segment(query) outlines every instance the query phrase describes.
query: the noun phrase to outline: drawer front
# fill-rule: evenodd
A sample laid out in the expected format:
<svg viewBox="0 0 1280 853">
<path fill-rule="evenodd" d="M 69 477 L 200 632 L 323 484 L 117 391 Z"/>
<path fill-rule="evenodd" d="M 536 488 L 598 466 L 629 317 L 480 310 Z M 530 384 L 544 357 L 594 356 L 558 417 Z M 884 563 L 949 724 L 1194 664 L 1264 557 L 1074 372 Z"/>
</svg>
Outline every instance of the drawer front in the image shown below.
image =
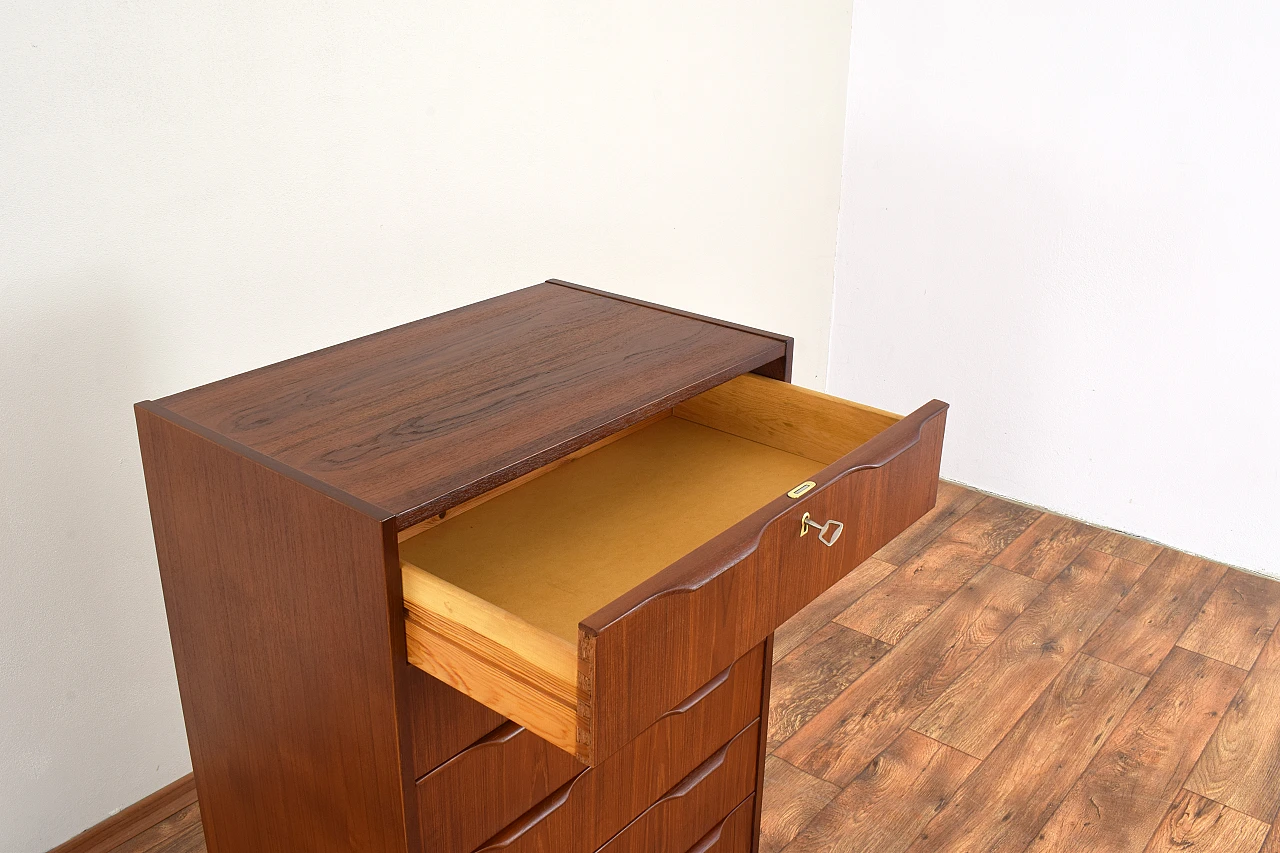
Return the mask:
<svg viewBox="0 0 1280 853">
<path fill-rule="evenodd" d="M 812 477 L 814 485 L 797 498 L 782 496 L 582 622 L 581 682 L 590 686 L 593 702 L 589 739 L 596 755 L 608 755 L 654 721 L 671 703 L 753 646 L 930 509 L 935 501 L 947 405 L 935 401 L 886 429 Z M 827 546 L 814 528 L 802 536 L 804 514 L 820 523 L 833 519 L 844 523 L 842 534 Z"/>
<path fill-rule="evenodd" d="M 442 853 L 468 853 L 498 830 L 580 773 L 585 768 L 573 756 L 551 745 L 517 724 L 508 722 L 419 781 L 416 788 L 421 836 L 425 849 Z"/>
<path fill-rule="evenodd" d="M 407 716 L 412 746 L 413 776 L 417 779 L 428 773 L 504 723 L 505 718 L 461 692 L 413 667 L 407 667 Z"/>
<path fill-rule="evenodd" d="M 736 739 L 715 754 L 601 848 L 599 853 L 677 853 L 688 850 L 714 828 L 724 815 L 751 793 L 755 786 L 757 758 L 751 748 L 753 742 L 748 739 Z"/>
<path fill-rule="evenodd" d="M 751 853 L 755 834 L 753 823 L 755 796 L 753 795 L 738 806 L 709 832 L 689 849 L 686 853 Z"/>
<path fill-rule="evenodd" d="M 534 807 L 583 771 L 584 766 L 569 754 L 515 724 L 508 722 L 420 780 L 416 786 L 423 847 L 437 853 L 467 853 Z M 645 808 L 714 749 L 734 735 L 760 712 L 765 647 L 759 646 L 740 658 L 672 709 L 633 742 L 595 770 L 612 779 L 606 793 L 617 798 L 622 823 Z M 572 788 L 585 791 L 586 780 L 579 780 Z M 578 806 L 568 803 L 563 807 L 571 811 Z"/>
<path fill-rule="evenodd" d="M 482 846 L 477 853 L 591 853 L 653 807 L 635 804 L 640 789 L 652 792 L 665 767 L 644 761 L 615 763 L 620 754 L 605 764 L 590 768 Z M 758 718 L 692 769 L 673 786 L 653 792 L 649 801 L 652 805 L 676 803 L 702 788 L 695 802 L 712 796 L 723 787 L 740 791 L 743 797 L 754 788 L 758 762 L 760 723 Z"/>
</svg>

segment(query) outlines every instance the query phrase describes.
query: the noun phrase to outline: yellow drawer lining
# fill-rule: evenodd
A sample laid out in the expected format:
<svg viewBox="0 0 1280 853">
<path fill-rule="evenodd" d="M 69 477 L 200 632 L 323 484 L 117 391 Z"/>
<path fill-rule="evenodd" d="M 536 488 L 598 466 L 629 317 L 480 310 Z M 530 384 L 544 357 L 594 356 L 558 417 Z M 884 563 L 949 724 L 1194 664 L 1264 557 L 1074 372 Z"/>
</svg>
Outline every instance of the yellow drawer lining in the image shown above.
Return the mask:
<svg viewBox="0 0 1280 853">
<path fill-rule="evenodd" d="M 669 417 L 549 472 L 401 543 L 400 558 L 576 646 L 580 621 L 824 467 L 822 463 L 676 417 Z"/>
</svg>

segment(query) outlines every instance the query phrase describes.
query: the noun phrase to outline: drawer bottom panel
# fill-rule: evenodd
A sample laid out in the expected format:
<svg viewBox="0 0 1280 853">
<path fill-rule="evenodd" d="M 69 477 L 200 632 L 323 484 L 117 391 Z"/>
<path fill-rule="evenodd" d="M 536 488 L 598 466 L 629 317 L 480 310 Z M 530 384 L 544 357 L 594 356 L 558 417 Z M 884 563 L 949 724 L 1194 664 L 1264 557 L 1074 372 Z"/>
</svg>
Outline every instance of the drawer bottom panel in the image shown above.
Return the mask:
<svg viewBox="0 0 1280 853">
<path fill-rule="evenodd" d="M 603 853 L 676 853 L 686 850 L 732 808 L 754 791 L 758 761 L 760 722 L 756 719 L 648 807 L 626 816 L 619 799 L 618 780 L 589 768 L 479 848 L 475 853 L 590 853 L 599 849 Z"/>
<path fill-rule="evenodd" d="M 755 796 L 752 795 L 745 800 L 689 849 L 686 853 L 751 853 L 753 841 L 754 829 L 753 823 Z"/>
<path fill-rule="evenodd" d="M 755 785 L 759 724 L 755 723 L 697 768 L 600 849 L 597 853 L 680 853 L 699 843 L 737 805 L 750 795 Z M 752 814 L 748 811 L 748 824 Z"/>
</svg>

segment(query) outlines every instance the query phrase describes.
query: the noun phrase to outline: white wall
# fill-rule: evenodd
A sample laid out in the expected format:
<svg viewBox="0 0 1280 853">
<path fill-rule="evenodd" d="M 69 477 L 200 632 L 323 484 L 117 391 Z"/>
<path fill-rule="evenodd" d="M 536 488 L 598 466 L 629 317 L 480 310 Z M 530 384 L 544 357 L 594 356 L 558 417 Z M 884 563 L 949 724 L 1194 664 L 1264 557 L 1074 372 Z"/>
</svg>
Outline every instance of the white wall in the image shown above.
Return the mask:
<svg viewBox="0 0 1280 853">
<path fill-rule="evenodd" d="M 1280 109 L 1280 6 L 1267 2 L 1012 2 L 1008 0 L 863 0 L 855 9 L 829 387 L 837 393 L 903 411 L 935 395 L 951 403 L 944 476 L 1234 564 L 1280 576 L 1280 456 L 1274 432 L 1280 417 Z"/>
<path fill-rule="evenodd" d="M 825 381 L 851 0 L 809 0 L 801 5 L 728 2 L 311 3 L 234 1 L 218 3 L 0 3 L 0 457 L 0 851 L 42 851 L 189 771 L 136 448 L 131 404 L 555 276 L 791 334 L 798 340 L 796 380 L 820 388 Z"/>
</svg>

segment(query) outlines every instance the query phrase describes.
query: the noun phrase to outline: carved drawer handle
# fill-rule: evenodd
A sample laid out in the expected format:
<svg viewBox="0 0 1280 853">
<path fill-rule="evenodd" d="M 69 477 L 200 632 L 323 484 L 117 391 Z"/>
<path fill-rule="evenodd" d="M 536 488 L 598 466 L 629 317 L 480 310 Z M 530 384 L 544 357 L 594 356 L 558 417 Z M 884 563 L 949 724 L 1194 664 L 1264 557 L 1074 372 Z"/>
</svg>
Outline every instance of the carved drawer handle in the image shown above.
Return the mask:
<svg viewBox="0 0 1280 853">
<path fill-rule="evenodd" d="M 658 719 L 663 719 L 670 716 L 686 713 L 695 707 L 714 691 L 727 682 L 737 662 L 736 661 L 709 681 L 676 707 L 664 714 Z"/>
<path fill-rule="evenodd" d="M 843 523 L 833 519 L 821 524 L 812 519 L 809 512 L 805 512 L 802 518 L 801 536 L 806 535 L 810 527 L 819 529 L 818 538 L 823 544 L 829 547 L 835 544 L 843 530 Z"/>
</svg>

